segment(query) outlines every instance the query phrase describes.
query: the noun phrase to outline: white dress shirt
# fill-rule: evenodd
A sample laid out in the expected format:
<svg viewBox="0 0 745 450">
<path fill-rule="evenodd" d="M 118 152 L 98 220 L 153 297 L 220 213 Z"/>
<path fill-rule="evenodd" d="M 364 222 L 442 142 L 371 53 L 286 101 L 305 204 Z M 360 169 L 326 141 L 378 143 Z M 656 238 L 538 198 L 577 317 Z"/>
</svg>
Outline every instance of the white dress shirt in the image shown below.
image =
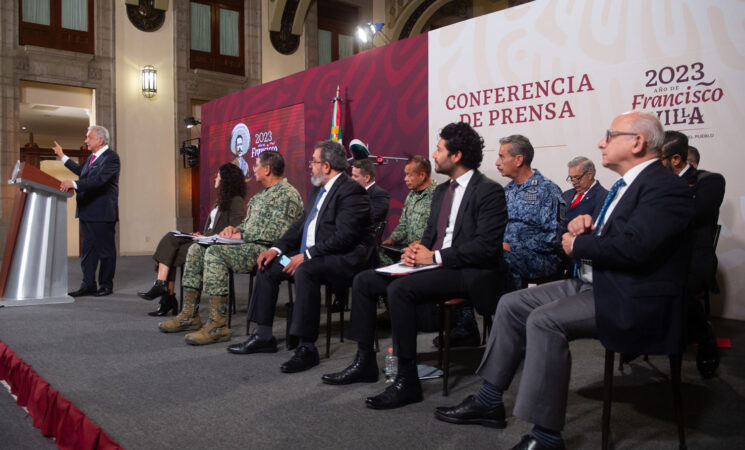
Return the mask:
<svg viewBox="0 0 745 450">
<path fill-rule="evenodd" d="M 450 248 L 452 245 L 453 234 L 459 209 L 465 192 L 470 181 L 474 173 L 474 170 L 470 170 L 451 182 L 457 183 L 453 195 L 453 200 L 450 212 L 448 224 L 443 241 L 442 249 Z M 439 249 L 435 253 L 435 262 L 438 264 L 442 264 L 442 260 Z"/>
</svg>

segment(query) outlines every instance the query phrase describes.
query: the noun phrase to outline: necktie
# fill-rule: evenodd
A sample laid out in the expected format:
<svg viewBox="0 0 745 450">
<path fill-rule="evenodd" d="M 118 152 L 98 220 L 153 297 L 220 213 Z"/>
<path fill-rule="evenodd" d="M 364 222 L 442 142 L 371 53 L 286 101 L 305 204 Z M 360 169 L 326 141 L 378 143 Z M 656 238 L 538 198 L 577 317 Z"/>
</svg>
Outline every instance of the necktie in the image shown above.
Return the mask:
<svg viewBox="0 0 745 450">
<path fill-rule="evenodd" d="M 609 207 L 616 195 L 620 187 L 627 185 L 626 184 L 622 177 L 614 183 L 605 200 L 601 210 L 598 217 L 594 234 L 599 234 L 602 226 L 604 224 L 605 218 L 606 213 Z"/>
<path fill-rule="evenodd" d="M 93 153 L 89 161 L 88 166 L 89 167 L 96 158 L 96 155 L 94 154 Z"/>
<path fill-rule="evenodd" d="M 584 192 L 580 192 L 582 193 L 578 193 L 577 195 L 570 205 L 570 209 L 571 208 L 578 204 L 582 199 L 584 195 Z"/>
<path fill-rule="evenodd" d="M 437 225 L 437 237 L 432 250 L 440 250 L 442 247 L 448 224 L 452 206 L 455 188 L 459 185 L 454 181 L 450 181 L 450 184 L 445 192 L 439 213 Z"/>
<path fill-rule="evenodd" d="M 325 192 L 325 187 L 321 187 L 317 195 L 313 206 L 309 212 L 308 216 L 305 222 L 302 237 L 300 252 L 304 254 L 307 249 L 307 245 L 306 244 L 309 226 L 317 214 L 317 210 L 320 200 Z"/>
</svg>

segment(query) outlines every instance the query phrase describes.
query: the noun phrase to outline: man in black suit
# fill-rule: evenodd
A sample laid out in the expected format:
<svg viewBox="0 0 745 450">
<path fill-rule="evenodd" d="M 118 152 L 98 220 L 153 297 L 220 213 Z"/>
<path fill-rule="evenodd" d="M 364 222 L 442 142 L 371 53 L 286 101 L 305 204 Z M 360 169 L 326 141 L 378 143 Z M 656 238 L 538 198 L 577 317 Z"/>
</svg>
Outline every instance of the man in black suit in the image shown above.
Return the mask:
<svg viewBox="0 0 745 450">
<path fill-rule="evenodd" d="M 483 158 L 483 140 L 467 123 L 451 123 L 443 128 L 433 157 L 436 171 L 450 177 L 451 181 L 439 185 L 434 192 L 428 223 L 420 243 L 414 243 L 405 249 L 401 262 L 408 266 L 434 264 L 436 268 L 402 276 L 389 276 L 370 269 L 354 277 L 353 297 L 349 338 L 358 342 L 358 351 L 352 364 L 341 372 L 324 375 L 322 381 L 328 384 L 345 384 L 377 381 L 379 373 L 373 346 L 377 298 L 385 294 L 389 302 L 394 349 L 399 361 L 395 380 L 383 393 L 366 399 L 367 406 L 376 409 L 391 409 L 422 400 L 422 392 L 416 365 L 417 305 L 461 297 L 469 298 L 481 314 L 492 314 L 495 305 L 503 262 L 501 245 L 507 220 L 506 200 L 503 188 L 477 170 Z"/>
<path fill-rule="evenodd" d="M 534 424 L 534 429 L 512 449 L 564 449 L 561 433 L 565 419 L 571 364 L 569 341 L 582 338 L 599 338 L 606 348 L 619 353 L 670 354 L 683 352 L 684 283 L 690 251 L 683 239 L 693 216 L 693 202 L 689 187 L 663 167 L 658 158 L 664 135 L 660 122 L 654 114 L 634 111 L 616 117 L 598 145 L 602 154 L 603 165 L 622 176 L 613 186 L 595 220 L 589 215 L 577 216 L 561 240 L 567 256 L 583 260 L 580 276 L 506 294 L 499 301 L 488 345 L 477 373 L 484 379 L 481 389 L 457 406 L 437 408 L 435 415 L 439 420 L 460 424 L 480 424 L 500 428 L 506 425 L 502 394 L 509 386 L 524 356 L 522 375 L 513 415 Z"/>
<path fill-rule="evenodd" d="M 272 334 L 272 327 L 280 283 L 293 275 L 296 288 L 296 299 L 290 327 L 290 335 L 299 337 L 300 343 L 291 359 L 281 365 L 280 370 L 286 373 L 300 372 L 319 364 L 318 352 L 314 344 L 318 337 L 322 283 L 329 283 L 333 286 L 347 285 L 360 270 L 371 267 L 376 254 L 371 217 L 369 195 L 361 186 L 346 175 L 347 162 L 345 149 L 337 142 L 328 140 L 316 145 L 310 165 L 312 173 L 311 180 L 315 188 L 311 191 L 303 214 L 270 249 L 261 253 L 257 259 L 258 270 L 248 318 L 259 325 L 257 332 L 250 335 L 245 342 L 228 347 L 228 352 L 241 354 L 277 352 L 276 340 Z"/>
<path fill-rule="evenodd" d="M 592 214 L 598 204 L 602 204 L 608 192 L 595 178 L 596 171 L 594 164 L 590 159 L 583 156 L 578 156 L 569 161 L 567 181 L 571 183 L 573 188 L 563 192 L 562 196 L 567 206 L 566 215 L 567 224 L 576 217 L 583 214 Z"/>
<path fill-rule="evenodd" d="M 118 183 L 120 168 L 120 160 L 118 154 L 109 148 L 110 135 L 107 129 L 101 126 L 90 126 L 85 139 L 86 146 L 92 153 L 85 164 L 81 165 L 64 155 L 61 147 L 55 140 L 53 148 L 56 155 L 60 157 L 65 166 L 79 177 L 77 181 L 63 180 L 59 190 L 66 191 L 72 189 L 76 191 L 77 210 L 76 215 L 79 219 L 82 251 L 81 264 L 83 279 L 79 289 L 68 294 L 74 297 L 87 295 L 104 296 L 112 294 L 116 263 L 115 226 L 118 219 Z M 96 270 L 100 261 L 97 287 Z"/>
<path fill-rule="evenodd" d="M 370 196 L 371 200 L 373 217 L 373 222 L 378 223 L 386 220 L 387 215 L 389 208 L 390 194 L 386 191 L 375 182 L 376 173 L 374 164 L 368 159 L 356 160 L 352 162 L 351 178 L 365 188 Z"/>
<path fill-rule="evenodd" d="M 694 194 L 693 252 L 687 280 L 688 326 L 689 342 L 698 344 L 697 357 L 697 367 L 704 379 L 713 376 L 719 364 L 719 358 L 715 334 L 707 316 L 706 309 L 702 303 L 710 292 L 719 292 L 716 276 L 717 261 L 714 244 L 720 207 L 725 194 L 725 180 L 721 174 L 696 169 L 687 160 L 690 150 L 687 135 L 677 131 L 666 131 L 661 160 L 663 165 L 686 181 Z"/>
</svg>

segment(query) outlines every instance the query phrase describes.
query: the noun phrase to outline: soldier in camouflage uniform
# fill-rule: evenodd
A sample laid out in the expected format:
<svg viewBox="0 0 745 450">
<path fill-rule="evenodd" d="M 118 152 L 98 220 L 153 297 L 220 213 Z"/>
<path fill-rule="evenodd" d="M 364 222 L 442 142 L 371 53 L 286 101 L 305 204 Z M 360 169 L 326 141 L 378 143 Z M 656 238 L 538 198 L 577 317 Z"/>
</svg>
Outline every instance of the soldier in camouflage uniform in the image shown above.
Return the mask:
<svg viewBox="0 0 745 450">
<path fill-rule="evenodd" d="M 228 269 L 242 273 L 251 272 L 255 266 L 259 254 L 269 248 L 272 242 L 279 238 L 302 213 L 302 200 L 297 190 L 284 179 L 284 160 L 278 152 L 269 151 L 260 154 L 254 169 L 256 180 L 264 186 L 264 190 L 254 195 L 249 202 L 246 218 L 237 228 L 229 226 L 219 234 L 225 237 L 239 238 L 247 243 L 236 245 L 221 245 L 203 246 L 195 243 L 188 250 L 182 283 L 185 291 L 184 309 L 173 319 L 159 324 L 160 332 L 199 330 L 184 336 L 188 344 L 200 345 L 230 340 L 230 331 L 227 326 L 227 321 Z M 210 296 L 210 318 L 203 327 L 198 312 L 201 290 Z"/>
<path fill-rule="evenodd" d="M 546 179 L 540 172 L 529 167 L 533 158 L 534 150 L 528 139 L 520 134 L 500 139 L 500 149 L 496 164 L 502 175 L 513 179 L 505 188 L 508 211 L 508 220 L 503 243 L 505 260 L 513 288 L 518 289 L 529 279 L 551 276 L 557 273 L 563 261 L 563 253 L 561 247 L 561 238 L 566 206 L 560 188 L 550 180 Z"/>
<path fill-rule="evenodd" d="M 413 242 L 420 240 L 426 227 L 430 211 L 433 192 L 437 184 L 431 178 L 431 165 L 428 159 L 420 155 L 410 157 L 405 167 L 405 175 L 404 180 L 410 191 L 405 200 L 398 224 L 388 239 L 384 240 L 381 244 L 391 246 L 407 246 Z M 395 262 L 389 255 L 382 251 L 380 257 L 382 265 L 389 265 Z"/>
</svg>

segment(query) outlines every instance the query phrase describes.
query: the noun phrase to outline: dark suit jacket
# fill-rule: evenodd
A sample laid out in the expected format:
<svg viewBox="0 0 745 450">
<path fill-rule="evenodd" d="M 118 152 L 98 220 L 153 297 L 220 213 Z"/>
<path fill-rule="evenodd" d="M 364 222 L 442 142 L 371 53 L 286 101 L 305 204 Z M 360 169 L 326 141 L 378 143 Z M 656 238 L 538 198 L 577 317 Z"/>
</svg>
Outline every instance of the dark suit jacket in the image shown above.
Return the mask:
<svg viewBox="0 0 745 450">
<path fill-rule="evenodd" d="M 373 222 L 376 223 L 386 220 L 389 208 L 390 198 L 390 194 L 377 184 L 379 183 L 375 183 L 367 189 L 371 202 L 373 218 Z"/>
<path fill-rule="evenodd" d="M 229 225 L 235 227 L 241 224 L 246 215 L 246 206 L 245 199 L 240 196 L 233 196 L 231 200 L 228 211 L 224 211 L 218 208 L 213 226 L 209 228 L 209 217 L 205 222 L 202 234 L 206 236 L 216 234 L 220 232 Z"/>
<path fill-rule="evenodd" d="M 504 191 L 501 185 L 476 170 L 465 191 L 456 219 L 451 248 L 440 250 L 443 266 L 461 270 L 469 288 L 469 297 L 480 314 L 493 314 L 499 297 L 501 276 L 500 272 L 503 268 L 502 245 L 507 218 L 507 209 Z M 431 209 L 427 225 L 421 243 L 431 250 L 437 238 L 437 223 L 444 195 L 450 183 L 444 183 L 436 187 L 433 197 Z"/>
<path fill-rule="evenodd" d="M 76 194 L 77 208 L 76 215 L 80 220 L 92 222 L 118 222 L 118 183 L 120 168 L 120 160 L 118 154 L 109 148 L 88 167 L 88 161 L 81 165 L 70 159 L 65 162 L 65 166 L 80 178 L 76 181 L 77 187 Z"/>
<path fill-rule="evenodd" d="M 688 286 L 694 294 L 703 291 L 719 292 L 716 280 L 717 259 L 715 254 L 714 241 L 720 208 L 725 192 L 725 179 L 721 174 L 700 170 L 690 167 L 682 176 L 694 193 L 693 255 L 691 263 L 688 281 Z"/>
<path fill-rule="evenodd" d="M 319 210 L 315 225 L 315 245 L 307 249 L 311 258 L 328 257 L 333 269 L 343 277 L 349 278 L 361 270 L 371 267 L 374 262 L 375 253 L 374 233 L 371 214 L 370 197 L 365 189 L 342 172 L 328 192 Z M 303 214 L 285 233 L 274 245 L 284 253 L 296 251 L 300 248 L 305 222 L 319 192 L 320 187 L 314 187 L 309 196 Z"/>
<path fill-rule="evenodd" d="M 690 246 L 687 239 L 693 212 L 693 200 L 690 190 L 683 181 L 656 161 L 642 171 L 625 193 L 609 216 L 600 236 L 590 234 L 578 236 L 573 243 L 574 257 L 592 260 L 597 332 L 602 344 L 612 351 L 624 353 L 664 354 L 681 353 L 683 346 L 683 324 L 685 283 L 690 255 Z"/>
<path fill-rule="evenodd" d="M 566 224 L 576 217 L 583 214 L 592 214 L 598 204 L 602 205 L 607 195 L 608 192 L 598 181 L 587 191 L 581 201 L 573 207 L 570 206 L 577 192 L 573 188 L 563 192 L 562 196 L 566 204 Z"/>
</svg>

